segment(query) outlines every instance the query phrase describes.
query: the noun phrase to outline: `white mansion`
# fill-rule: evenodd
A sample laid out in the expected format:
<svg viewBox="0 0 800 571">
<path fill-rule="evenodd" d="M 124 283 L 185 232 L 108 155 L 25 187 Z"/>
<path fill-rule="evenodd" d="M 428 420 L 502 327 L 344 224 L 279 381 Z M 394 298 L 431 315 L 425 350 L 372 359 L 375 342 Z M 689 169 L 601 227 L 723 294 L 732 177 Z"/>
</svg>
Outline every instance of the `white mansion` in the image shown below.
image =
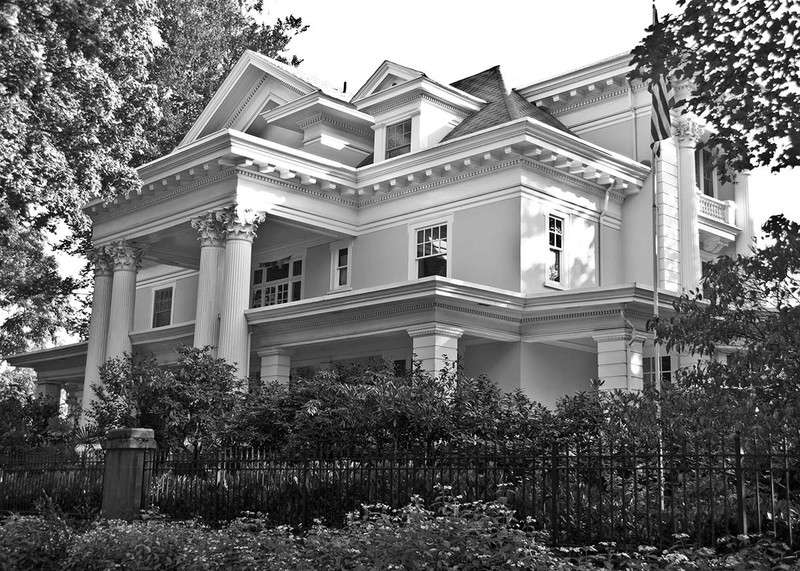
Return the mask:
<svg viewBox="0 0 800 571">
<path fill-rule="evenodd" d="M 357 362 L 374 357 L 391 360 L 398 370 L 408 369 L 416 357 L 431 372 L 459 356 L 468 375 L 486 374 L 507 389 L 519 387 L 532 398 L 551 405 L 559 396 L 589 387 L 588 379 L 600 376 L 610 388 L 639 388 L 653 370 L 653 348 L 644 323 L 653 313 L 653 196 L 657 201 L 658 287 L 664 312 L 676 293 L 698 285 L 702 262 L 722 253 L 746 252 L 753 236 L 746 174 L 725 185 L 717 181 L 701 125 L 691 117 L 673 116 L 673 137 L 662 144 L 661 158 L 650 168 L 650 94 L 641 83 L 627 81 L 627 54 L 521 88 L 508 91 L 497 67 L 447 85 L 387 60 L 354 95 L 313 85 L 293 68 L 247 51 L 180 144 L 172 153 L 139 168 L 141 189 L 107 203 L 97 200 L 84 207 L 93 222 L 95 285 L 89 342 L 11 356 L 10 363 L 36 369 L 40 392 L 90 400 L 90 385 L 99 381 L 98 367 L 106 360 L 133 351 L 155 353 L 161 361 L 175 360 L 177 345 L 214 346 L 218 356 L 236 364 L 241 376 L 282 381 L 337 362 Z M 664 358 L 666 372 L 682 364 L 680 355 Z"/>
</svg>

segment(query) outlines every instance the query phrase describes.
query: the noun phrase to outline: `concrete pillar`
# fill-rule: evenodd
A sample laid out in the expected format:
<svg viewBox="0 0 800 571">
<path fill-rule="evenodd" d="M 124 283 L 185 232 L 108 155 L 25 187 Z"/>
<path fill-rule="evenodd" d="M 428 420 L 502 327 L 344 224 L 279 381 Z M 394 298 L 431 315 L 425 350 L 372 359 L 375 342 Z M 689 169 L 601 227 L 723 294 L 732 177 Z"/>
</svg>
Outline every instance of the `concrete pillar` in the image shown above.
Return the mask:
<svg viewBox="0 0 800 571">
<path fill-rule="evenodd" d="M 134 428 L 110 430 L 101 446 L 106 450 L 105 458 L 101 517 L 108 519 L 120 519 L 130 521 L 137 518 L 143 506 L 144 492 L 149 484 L 145 476 L 145 463 L 153 454 L 157 447 L 152 429 Z"/>
<path fill-rule="evenodd" d="M 106 359 L 106 353 L 112 296 L 113 264 L 110 249 L 105 245 L 94 249 L 91 255 L 94 266 L 94 288 L 92 302 L 92 308 L 82 395 L 84 395 L 81 406 L 80 426 L 85 427 L 89 421 L 86 415 L 95 396 L 92 386 L 101 382 L 99 370 Z"/>
<path fill-rule="evenodd" d="M 255 237 L 258 224 L 264 219 L 264 215 L 251 212 L 238 213 L 230 210 L 225 212 L 226 220 L 225 271 L 222 295 L 218 356 L 236 366 L 236 374 L 240 377 L 247 377 L 249 372 L 248 330 L 244 311 L 249 308 L 249 301 L 252 243 Z"/>
<path fill-rule="evenodd" d="M 141 265 L 141 260 L 145 250 L 140 246 L 131 242 L 120 241 L 112 244 L 111 249 L 114 266 L 111 300 L 111 312 L 107 338 L 106 359 L 122 357 L 124 353 L 130 353 L 132 349 L 129 333 L 133 328 L 134 319 L 136 284 L 137 273 Z"/>
<path fill-rule="evenodd" d="M 288 384 L 289 380 L 291 363 L 291 351 L 283 349 L 266 349 L 258 352 L 261 362 L 260 379 L 262 384 L 276 381 L 283 384 Z"/>
<path fill-rule="evenodd" d="M 734 197 L 736 206 L 735 215 L 735 225 L 741 230 L 736 239 L 736 253 L 743 255 L 750 255 L 750 248 L 754 245 L 754 240 L 758 235 L 758 228 L 756 222 L 753 218 L 750 203 L 749 181 L 750 171 L 744 171 L 736 174 L 734 182 Z"/>
<path fill-rule="evenodd" d="M 199 348 L 206 346 L 216 347 L 218 343 L 218 329 L 220 309 L 220 293 L 223 287 L 225 264 L 225 231 L 224 222 L 221 212 L 209 212 L 203 216 L 193 219 L 191 223 L 198 233 L 198 239 L 201 244 L 200 268 L 195 319 L 195 327 L 193 345 Z"/>
<path fill-rule="evenodd" d="M 681 287 L 686 290 L 697 288 L 702 275 L 702 271 L 699 244 L 699 235 L 697 199 L 697 186 L 695 164 L 695 152 L 696 146 L 705 128 L 696 120 L 685 116 L 679 123 L 677 132 L 679 143 L 679 154 L 678 158 L 679 172 L 679 196 L 681 268 Z"/>
<path fill-rule="evenodd" d="M 598 377 L 604 381 L 602 389 L 609 390 L 615 389 L 636 390 L 643 390 L 643 363 L 642 352 L 645 339 L 643 335 L 634 335 L 626 330 L 592 337 L 597 344 L 598 358 Z"/>
<path fill-rule="evenodd" d="M 434 323 L 428 323 L 407 329 L 408 334 L 412 338 L 414 358 L 421 361 L 421 365 L 424 370 L 432 374 L 436 374 L 444 368 L 447 363 L 452 364 L 458 360 L 458 340 L 463 334 L 463 329 Z"/>
<path fill-rule="evenodd" d="M 51 398 L 57 406 L 60 404 L 62 383 L 58 381 L 46 380 L 36 382 L 36 395 L 43 398 Z"/>
</svg>

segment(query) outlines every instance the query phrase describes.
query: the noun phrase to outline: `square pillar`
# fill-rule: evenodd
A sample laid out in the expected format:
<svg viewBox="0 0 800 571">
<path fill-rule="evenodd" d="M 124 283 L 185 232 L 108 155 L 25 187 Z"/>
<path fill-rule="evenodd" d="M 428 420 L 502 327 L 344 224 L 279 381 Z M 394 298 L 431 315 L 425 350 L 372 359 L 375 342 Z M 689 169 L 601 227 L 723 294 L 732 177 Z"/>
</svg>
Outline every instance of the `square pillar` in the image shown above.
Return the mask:
<svg viewBox="0 0 800 571">
<path fill-rule="evenodd" d="M 157 447 L 153 429 L 135 428 L 109 430 L 101 447 L 106 450 L 104 471 L 101 519 L 121 519 L 130 521 L 139 517 L 140 511 L 144 506 L 144 499 L 149 483 L 146 478 L 145 467 L 147 460 L 151 458 Z"/>
<path fill-rule="evenodd" d="M 422 369 L 435 375 L 447 365 L 456 362 L 458 358 L 458 340 L 463 334 L 463 329 L 434 323 L 430 323 L 406 329 L 412 339 L 414 358 L 421 361 Z"/>
<path fill-rule="evenodd" d="M 643 390 L 643 344 L 646 338 L 644 335 L 633 334 L 627 331 L 622 331 L 593 337 L 597 345 L 598 377 L 604 381 L 603 389 L 608 390 L 618 389 L 629 390 Z"/>
<path fill-rule="evenodd" d="M 285 385 L 289 383 L 291 360 L 292 352 L 284 349 L 268 349 L 257 352 L 261 359 L 260 378 L 262 384 L 275 381 Z"/>
</svg>

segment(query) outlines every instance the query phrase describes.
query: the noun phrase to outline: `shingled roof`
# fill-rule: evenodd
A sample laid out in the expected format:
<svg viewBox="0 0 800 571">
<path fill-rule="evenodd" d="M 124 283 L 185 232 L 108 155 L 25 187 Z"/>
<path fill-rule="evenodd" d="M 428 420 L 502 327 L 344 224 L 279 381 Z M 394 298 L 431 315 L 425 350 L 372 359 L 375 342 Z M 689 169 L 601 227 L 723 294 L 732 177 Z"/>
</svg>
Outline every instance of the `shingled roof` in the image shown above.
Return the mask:
<svg viewBox="0 0 800 571">
<path fill-rule="evenodd" d="M 449 140 L 524 117 L 531 117 L 567 133 L 573 134 L 569 129 L 546 111 L 530 103 L 514 90 L 507 93 L 499 65 L 453 83 L 451 86 L 487 101 L 482 108 L 467 117 L 444 138 L 443 142 Z"/>
</svg>

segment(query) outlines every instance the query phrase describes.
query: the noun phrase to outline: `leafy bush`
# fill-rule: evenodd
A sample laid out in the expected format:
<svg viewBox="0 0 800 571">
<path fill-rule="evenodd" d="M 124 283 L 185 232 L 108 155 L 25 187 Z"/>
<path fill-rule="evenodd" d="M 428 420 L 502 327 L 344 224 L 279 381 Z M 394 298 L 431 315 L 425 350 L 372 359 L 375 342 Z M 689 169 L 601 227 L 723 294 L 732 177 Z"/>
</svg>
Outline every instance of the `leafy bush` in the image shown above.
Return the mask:
<svg viewBox="0 0 800 571">
<path fill-rule="evenodd" d="M 74 534 L 64 520 L 57 516 L 49 515 L 44 517 L 38 516 L 13 516 L 7 519 L 0 528 L 0 569 L 51 570 L 59 570 L 63 561 L 74 538 Z"/>
</svg>

